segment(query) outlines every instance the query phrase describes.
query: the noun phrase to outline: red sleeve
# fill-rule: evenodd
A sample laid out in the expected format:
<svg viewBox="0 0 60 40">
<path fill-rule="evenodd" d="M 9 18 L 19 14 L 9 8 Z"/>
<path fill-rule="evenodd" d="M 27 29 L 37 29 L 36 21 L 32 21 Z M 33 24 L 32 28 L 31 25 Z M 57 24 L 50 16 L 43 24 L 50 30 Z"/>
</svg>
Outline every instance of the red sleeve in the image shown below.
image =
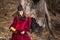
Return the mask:
<svg viewBox="0 0 60 40">
<path fill-rule="evenodd" d="M 30 29 L 31 23 L 32 22 L 30 16 L 27 21 L 26 30 L 27 31 L 31 30 Z"/>
<path fill-rule="evenodd" d="M 12 23 L 9 28 L 11 27 L 15 27 L 17 20 L 17 16 L 15 16 Z"/>
</svg>

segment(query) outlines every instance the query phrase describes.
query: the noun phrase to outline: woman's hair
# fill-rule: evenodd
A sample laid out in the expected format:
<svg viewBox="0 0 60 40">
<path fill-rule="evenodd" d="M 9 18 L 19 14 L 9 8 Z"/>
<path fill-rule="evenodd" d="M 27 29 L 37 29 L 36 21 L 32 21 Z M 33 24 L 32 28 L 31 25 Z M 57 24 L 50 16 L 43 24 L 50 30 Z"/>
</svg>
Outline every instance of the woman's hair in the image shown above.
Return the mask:
<svg viewBox="0 0 60 40">
<path fill-rule="evenodd" d="M 17 8 L 19 12 L 20 11 L 24 9 L 23 8 L 21 4 L 17 6 L 19 7 Z"/>
<path fill-rule="evenodd" d="M 19 7 L 18 8 L 17 7 L 18 11 L 23 11 L 23 16 L 25 16 L 25 13 L 21 4 L 17 6 Z M 17 13 L 18 17 L 20 16 L 19 12 Z"/>
<path fill-rule="evenodd" d="M 17 19 L 23 21 L 27 20 L 26 19 L 25 12 L 23 10 L 23 17 L 20 16 L 19 11 L 17 14 Z"/>
</svg>

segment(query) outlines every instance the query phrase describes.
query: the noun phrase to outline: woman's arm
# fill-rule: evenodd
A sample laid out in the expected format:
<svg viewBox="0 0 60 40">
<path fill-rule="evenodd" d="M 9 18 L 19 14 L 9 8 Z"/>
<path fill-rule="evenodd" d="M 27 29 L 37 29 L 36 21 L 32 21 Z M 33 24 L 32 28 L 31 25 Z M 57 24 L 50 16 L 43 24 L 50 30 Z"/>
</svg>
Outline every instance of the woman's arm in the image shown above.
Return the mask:
<svg viewBox="0 0 60 40">
<path fill-rule="evenodd" d="M 16 31 L 15 27 L 17 22 L 17 17 L 15 15 L 13 22 L 10 26 L 9 29 L 12 31 Z"/>
<path fill-rule="evenodd" d="M 23 28 L 26 28 L 22 31 L 21 32 L 22 35 L 26 32 L 30 30 L 31 22 L 31 18 L 27 18 L 27 23 L 25 27 Z"/>
<path fill-rule="evenodd" d="M 31 27 L 31 23 L 32 21 L 30 17 L 28 17 L 28 19 L 26 27 L 25 26 L 26 31 L 29 31 Z"/>
</svg>

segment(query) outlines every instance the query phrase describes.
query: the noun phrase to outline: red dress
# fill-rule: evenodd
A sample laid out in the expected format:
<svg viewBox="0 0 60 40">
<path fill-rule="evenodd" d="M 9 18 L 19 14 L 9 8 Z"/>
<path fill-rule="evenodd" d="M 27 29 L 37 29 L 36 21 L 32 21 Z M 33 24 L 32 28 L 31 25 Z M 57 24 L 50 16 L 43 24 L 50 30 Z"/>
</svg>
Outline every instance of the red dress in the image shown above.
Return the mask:
<svg viewBox="0 0 60 40">
<path fill-rule="evenodd" d="M 15 16 L 13 22 L 10 27 L 14 27 L 16 30 L 25 31 L 25 34 L 21 35 L 21 34 L 17 32 L 18 33 L 13 33 L 12 36 L 12 40 L 31 40 L 30 36 L 27 34 L 27 31 L 31 30 L 30 29 L 31 22 L 31 18 L 29 17 L 28 16 L 26 21 L 17 20 L 17 16 Z"/>
</svg>

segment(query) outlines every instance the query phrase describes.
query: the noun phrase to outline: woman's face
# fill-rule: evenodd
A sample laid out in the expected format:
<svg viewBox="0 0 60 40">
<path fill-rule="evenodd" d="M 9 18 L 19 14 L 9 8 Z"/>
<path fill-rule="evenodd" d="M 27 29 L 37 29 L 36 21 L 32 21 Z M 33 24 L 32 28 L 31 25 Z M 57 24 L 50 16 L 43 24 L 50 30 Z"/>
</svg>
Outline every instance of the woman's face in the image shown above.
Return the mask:
<svg viewBox="0 0 60 40">
<path fill-rule="evenodd" d="M 23 16 L 23 11 L 18 11 L 21 16 Z"/>
</svg>

